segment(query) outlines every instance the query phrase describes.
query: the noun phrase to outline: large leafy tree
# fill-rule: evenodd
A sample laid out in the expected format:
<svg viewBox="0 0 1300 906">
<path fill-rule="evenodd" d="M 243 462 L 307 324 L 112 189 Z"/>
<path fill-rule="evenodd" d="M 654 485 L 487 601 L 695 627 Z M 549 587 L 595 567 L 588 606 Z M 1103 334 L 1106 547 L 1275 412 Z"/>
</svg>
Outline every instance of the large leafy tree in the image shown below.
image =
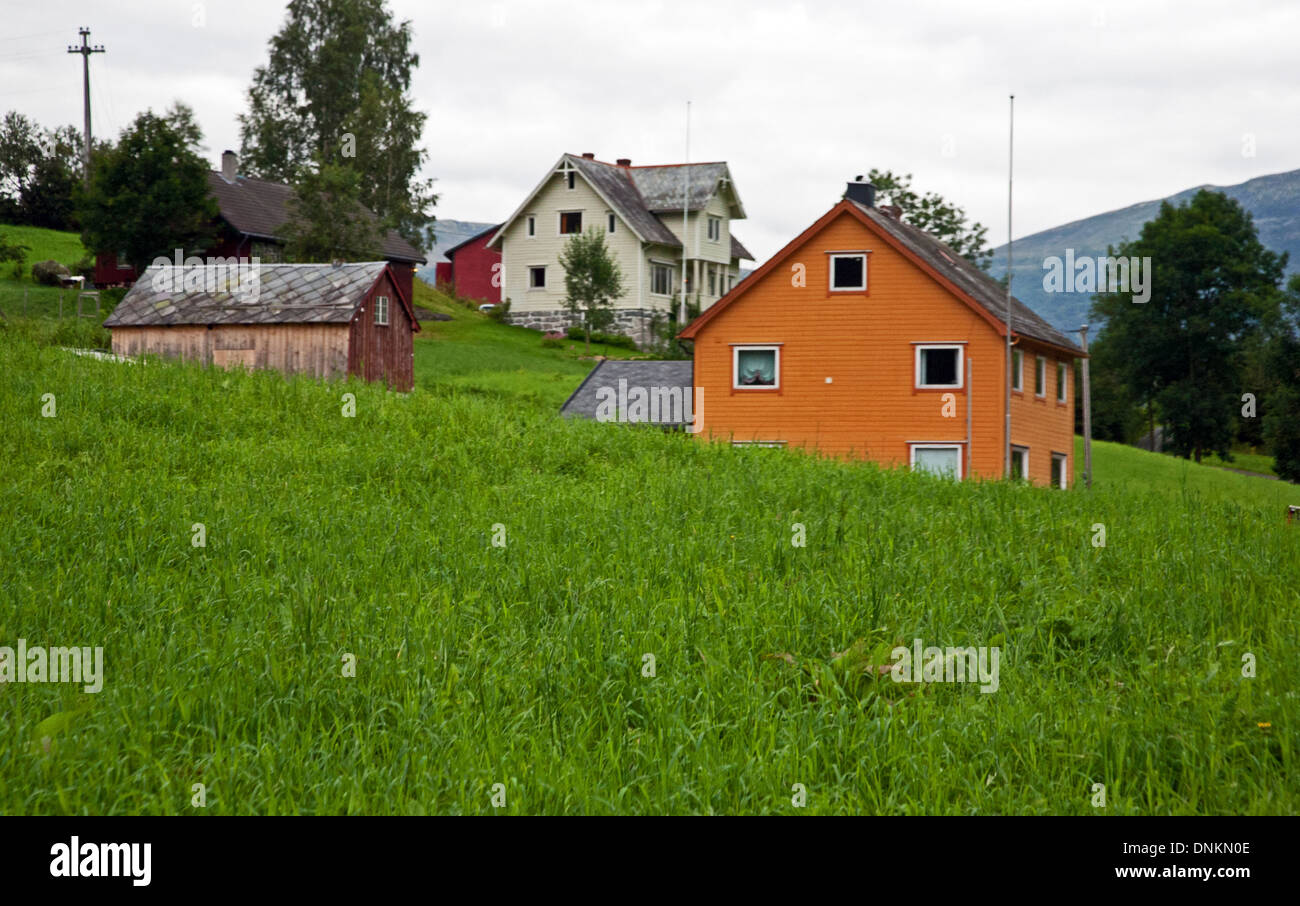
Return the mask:
<svg viewBox="0 0 1300 906">
<path fill-rule="evenodd" d="M 360 176 L 350 168 L 325 163 L 314 170 L 306 171 L 298 183 L 289 205 L 289 220 L 283 230 L 286 259 L 301 262 L 328 262 L 336 259 L 351 260 L 373 260 L 381 256 L 381 232 L 375 218 L 360 203 Z"/>
<path fill-rule="evenodd" d="M 359 200 L 377 214 L 383 223 L 419 246 L 429 209 L 436 201 L 431 182 L 417 178 L 428 153 L 418 145 L 427 115 L 414 109 L 409 92 L 412 71 L 420 61 L 413 49 L 410 22 L 395 23 L 383 0 L 291 0 L 284 25 L 271 41 L 268 63 L 255 69 L 247 113 L 240 115 L 242 141 L 241 162 L 247 173 L 291 184 L 323 165 L 348 166 L 358 174 Z"/>
<path fill-rule="evenodd" d="M 1276 328 L 1263 348 L 1262 358 L 1267 378 L 1260 394 L 1262 437 L 1274 459 L 1274 470 L 1283 479 L 1300 484 L 1300 275 L 1294 275 L 1290 280 L 1282 316 L 1277 319 Z"/>
<path fill-rule="evenodd" d="M 0 220 L 62 230 L 73 229 L 74 191 L 81 178 L 81 133 L 73 127 L 66 126 L 55 129 L 42 129 L 34 120 L 12 110 L 0 120 Z"/>
<path fill-rule="evenodd" d="M 1250 213 L 1224 194 L 1203 190 L 1181 206 L 1163 203 L 1157 216 L 1143 226 L 1139 238 L 1110 251 L 1113 255 L 1151 260 L 1149 302 L 1135 303 L 1131 292 L 1098 293 L 1092 307 L 1093 316 L 1107 322 L 1102 337 L 1132 397 L 1157 409 L 1168 432 L 1167 446 L 1179 455 L 1199 460 L 1208 451 L 1229 458 L 1241 401 L 1241 350 L 1252 332 L 1260 329 L 1277 311 L 1286 256 L 1269 251 L 1260 243 Z"/>
<path fill-rule="evenodd" d="M 569 312 L 580 319 L 585 331 L 585 347 L 589 353 L 591 332 L 609 324 L 612 320 L 612 303 L 624 295 L 621 268 L 611 255 L 606 245 L 604 232 L 592 227 L 585 233 L 572 236 L 561 251 L 559 261 L 565 273 L 566 300 L 565 305 Z"/>
<path fill-rule="evenodd" d="M 124 131 L 116 144 L 96 155 L 88 188 L 77 192 L 77 209 L 82 228 L 83 243 L 92 250 L 124 252 L 130 264 L 140 273 L 156 257 L 172 257 L 178 248 L 187 256 L 200 253 L 212 244 L 217 206 L 209 194 L 207 162 L 199 155 L 202 134 L 189 108 L 177 102 L 162 117 L 147 109 Z"/>
<path fill-rule="evenodd" d="M 892 171 L 872 169 L 867 177 L 877 191 L 879 201 L 901 207 L 901 220 L 932 235 L 985 271 L 992 261 L 992 250 L 987 243 L 987 228 L 977 222 L 968 221 L 964 209 L 949 202 L 935 192 L 921 194 L 912 188 L 912 174 L 896 175 Z"/>
</svg>

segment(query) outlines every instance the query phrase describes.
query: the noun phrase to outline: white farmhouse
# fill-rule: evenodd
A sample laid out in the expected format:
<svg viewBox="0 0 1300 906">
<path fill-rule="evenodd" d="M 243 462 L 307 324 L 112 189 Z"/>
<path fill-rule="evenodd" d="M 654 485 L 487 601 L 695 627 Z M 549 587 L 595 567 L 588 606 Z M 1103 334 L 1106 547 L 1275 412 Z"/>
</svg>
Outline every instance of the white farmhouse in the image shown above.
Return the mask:
<svg viewBox="0 0 1300 906">
<path fill-rule="evenodd" d="M 614 303 L 615 331 L 644 340 L 651 315 L 675 310 L 680 300 L 683 260 L 685 256 L 687 300 L 705 311 L 740 280 L 740 262 L 753 257 L 732 233 L 731 222 L 746 215 L 725 162 L 646 166 L 635 166 L 626 158 L 612 164 L 596 160 L 594 154 L 564 154 L 487 244 L 502 253 L 501 301 L 510 300 L 510 322 L 538 329 L 562 329 L 574 320 L 564 306 L 565 282 L 559 256 L 570 236 L 595 227 L 605 232 L 607 244 L 622 270 L 625 294 Z"/>
</svg>

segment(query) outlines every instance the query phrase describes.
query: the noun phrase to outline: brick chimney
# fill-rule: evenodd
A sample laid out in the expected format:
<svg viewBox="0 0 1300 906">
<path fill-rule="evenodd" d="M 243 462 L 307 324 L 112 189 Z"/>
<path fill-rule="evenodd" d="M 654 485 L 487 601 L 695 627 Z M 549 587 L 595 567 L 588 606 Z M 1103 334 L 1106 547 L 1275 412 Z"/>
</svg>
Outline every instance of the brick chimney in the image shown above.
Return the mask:
<svg viewBox="0 0 1300 906">
<path fill-rule="evenodd" d="M 868 207 L 874 207 L 875 189 L 874 185 L 865 180 L 865 176 L 859 175 L 853 181 L 848 182 L 844 197 L 848 199 Z"/>
<path fill-rule="evenodd" d="M 616 162 L 617 165 L 621 167 L 630 167 L 632 163 L 631 159 L 625 158 L 619 158 Z"/>
<path fill-rule="evenodd" d="M 225 181 L 229 183 L 235 183 L 238 173 L 238 165 L 239 161 L 238 156 L 234 151 L 227 150 L 222 153 L 221 168 L 222 176 Z"/>
<path fill-rule="evenodd" d="M 595 160 L 595 154 L 592 152 L 585 152 L 581 155 L 583 159 L 591 160 Z"/>
</svg>

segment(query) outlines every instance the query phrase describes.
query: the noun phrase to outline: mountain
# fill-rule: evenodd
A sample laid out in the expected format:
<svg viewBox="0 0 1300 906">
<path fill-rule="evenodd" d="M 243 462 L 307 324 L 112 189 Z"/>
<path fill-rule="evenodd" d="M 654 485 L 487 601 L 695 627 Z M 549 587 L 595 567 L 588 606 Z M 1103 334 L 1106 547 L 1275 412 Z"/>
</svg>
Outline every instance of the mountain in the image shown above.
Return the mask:
<svg viewBox="0 0 1300 906">
<path fill-rule="evenodd" d="M 431 284 L 435 284 L 435 273 L 437 264 L 448 260 L 443 253 L 447 249 L 451 248 L 471 238 L 481 232 L 495 225 L 495 222 L 480 222 L 462 221 L 439 218 L 428 225 L 425 230 L 428 264 L 417 271 L 417 276 Z"/>
<path fill-rule="evenodd" d="M 1090 293 L 1049 293 L 1043 289 L 1044 261 L 1053 256 L 1064 258 L 1066 249 L 1073 249 L 1076 260 L 1086 256 L 1105 256 L 1108 246 L 1139 236 L 1142 225 L 1156 216 L 1162 200 L 1152 200 L 1094 216 L 1016 239 L 1013 245 L 1013 293 L 1056 328 L 1073 331 L 1089 320 Z M 1289 253 L 1288 273 L 1300 272 L 1300 170 L 1258 177 L 1237 185 L 1223 187 L 1207 185 L 1188 189 L 1164 199 L 1176 205 L 1189 200 L 1202 188 L 1223 192 L 1252 213 L 1262 243 L 1272 251 Z M 1006 245 L 996 248 L 990 273 L 999 278 L 1005 271 Z"/>
</svg>

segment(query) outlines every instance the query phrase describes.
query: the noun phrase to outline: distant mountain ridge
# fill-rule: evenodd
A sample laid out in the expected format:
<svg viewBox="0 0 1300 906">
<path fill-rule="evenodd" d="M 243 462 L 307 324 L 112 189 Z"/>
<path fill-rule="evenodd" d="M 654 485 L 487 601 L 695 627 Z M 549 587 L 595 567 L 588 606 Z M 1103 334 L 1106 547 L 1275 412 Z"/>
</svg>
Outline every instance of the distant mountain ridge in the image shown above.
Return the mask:
<svg viewBox="0 0 1300 906">
<path fill-rule="evenodd" d="M 439 218 L 428 225 L 425 229 L 427 265 L 416 272 L 421 279 L 431 284 L 435 283 L 436 264 L 448 261 L 444 252 L 485 230 L 495 225 L 496 222 L 474 222 Z"/>
<path fill-rule="evenodd" d="M 1044 261 L 1053 256 L 1064 257 L 1066 249 L 1073 249 L 1076 258 L 1106 256 L 1108 247 L 1139 236 L 1143 224 L 1157 216 L 1162 200 L 1177 204 L 1190 200 L 1201 188 L 1222 192 L 1237 201 L 1252 214 L 1262 243 L 1274 252 L 1289 252 L 1288 273 L 1300 273 L 1300 169 L 1257 177 L 1237 185 L 1223 187 L 1206 185 L 1188 189 L 1163 199 L 1148 201 L 1069 223 L 1014 240 L 1013 247 L 1013 294 L 1059 330 L 1073 331 L 1088 321 L 1091 293 L 1049 293 L 1043 289 Z M 1005 273 L 1006 245 L 996 248 L 989 273 L 998 278 Z"/>
</svg>

